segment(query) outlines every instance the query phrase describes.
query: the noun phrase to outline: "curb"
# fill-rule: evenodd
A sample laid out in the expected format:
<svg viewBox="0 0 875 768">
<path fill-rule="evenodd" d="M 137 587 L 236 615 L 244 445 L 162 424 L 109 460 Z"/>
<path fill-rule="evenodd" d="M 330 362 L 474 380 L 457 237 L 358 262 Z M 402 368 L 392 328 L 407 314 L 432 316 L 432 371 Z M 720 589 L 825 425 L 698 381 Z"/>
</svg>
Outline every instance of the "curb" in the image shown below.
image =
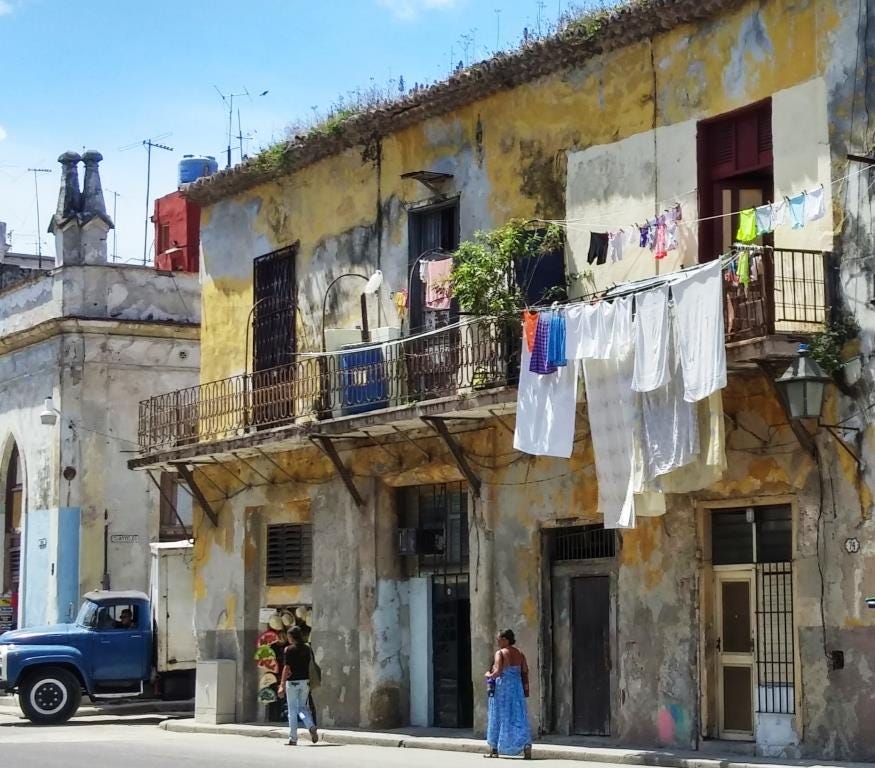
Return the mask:
<svg viewBox="0 0 875 768">
<path fill-rule="evenodd" d="M 571 760 L 620 765 L 653 766 L 660 768 L 785 768 L 789 766 L 817 766 L 821 768 L 832 766 L 875 768 L 872 764 L 857 763 L 851 764 L 832 761 L 798 761 L 776 762 L 766 759 L 753 761 L 694 756 L 687 757 L 659 751 L 593 748 L 534 743 L 532 751 L 533 759 Z M 482 740 L 459 738 L 421 737 L 398 734 L 319 729 L 320 739 L 334 744 L 434 750 L 486 754 L 486 746 Z M 198 723 L 191 719 L 181 720 L 164 720 L 158 727 L 170 732 L 244 736 L 283 739 L 287 738 L 287 728 L 261 725 Z M 299 741 L 309 742 L 307 730 L 299 729 Z"/>
</svg>

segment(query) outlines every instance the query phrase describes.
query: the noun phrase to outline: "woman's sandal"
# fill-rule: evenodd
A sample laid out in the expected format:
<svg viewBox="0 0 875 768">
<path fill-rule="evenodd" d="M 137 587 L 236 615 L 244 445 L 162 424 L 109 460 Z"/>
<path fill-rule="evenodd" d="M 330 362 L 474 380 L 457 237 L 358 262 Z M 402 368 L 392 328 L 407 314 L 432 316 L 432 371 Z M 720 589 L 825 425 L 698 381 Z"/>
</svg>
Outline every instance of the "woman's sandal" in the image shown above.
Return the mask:
<svg viewBox="0 0 875 768">
<path fill-rule="evenodd" d="M 531 746 L 526 746 L 523 752 L 523 756 L 525 760 L 532 760 Z"/>
<path fill-rule="evenodd" d="M 498 758 L 499 756 L 498 752 L 497 751 L 493 751 L 489 753 L 482 756 L 485 758 Z"/>
</svg>

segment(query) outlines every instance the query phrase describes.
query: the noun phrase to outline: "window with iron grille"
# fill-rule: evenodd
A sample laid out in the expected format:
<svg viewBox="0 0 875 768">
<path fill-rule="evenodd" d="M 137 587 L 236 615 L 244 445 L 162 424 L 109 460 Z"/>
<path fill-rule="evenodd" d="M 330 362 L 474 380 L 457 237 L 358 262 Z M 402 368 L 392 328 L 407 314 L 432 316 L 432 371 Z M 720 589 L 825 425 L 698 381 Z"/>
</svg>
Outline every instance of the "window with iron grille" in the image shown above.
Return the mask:
<svg viewBox="0 0 875 768">
<path fill-rule="evenodd" d="M 266 584 L 271 585 L 289 584 L 310 581 L 312 577 L 312 528 L 310 524 L 275 524 L 267 526 L 266 567 Z"/>
<path fill-rule="evenodd" d="M 399 489 L 399 528 L 412 534 L 416 543 L 412 548 L 417 554 L 405 557 L 405 569 L 409 576 L 460 574 L 468 574 L 469 557 L 468 536 L 469 528 L 467 487 L 462 483 L 446 483 Z"/>
<path fill-rule="evenodd" d="M 252 338 L 253 371 L 257 372 L 291 364 L 296 345 L 295 334 L 295 258 L 298 245 L 293 245 L 256 258 L 253 264 L 253 293 Z"/>
<path fill-rule="evenodd" d="M 616 553 L 616 534 L 614 530 L 605 528 L 600 524 L 593 524 L 559 529 L 555 530 L 552 537 L 551 558 L 552 562 L 588 560 L 614 557 Z"/>
</svg>

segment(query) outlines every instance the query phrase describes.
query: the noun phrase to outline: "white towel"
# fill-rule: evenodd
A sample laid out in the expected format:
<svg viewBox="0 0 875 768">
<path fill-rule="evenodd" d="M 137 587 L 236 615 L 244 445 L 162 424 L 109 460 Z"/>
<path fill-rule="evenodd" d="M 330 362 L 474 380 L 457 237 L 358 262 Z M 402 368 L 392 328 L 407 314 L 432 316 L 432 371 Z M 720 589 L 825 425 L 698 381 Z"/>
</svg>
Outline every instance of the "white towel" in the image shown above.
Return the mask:
<svg viewBox="0 0 875 768">
<path fill-rule="evenodd" d="M 583 362 L 590 430 L 598 483 L 599 512 L 603 515 L 605 528 L 635 528 L 633 463 L 636 414 L 635 395 L 632 390 L 633 356 L 631 352 L 611 359 L 590 359 Z"/>
<path fill-rule="evenodd" d="M 596 304 L 586 304 L 569 307 L 566 312 L 566 360 L 607 359 L 623 353 L 631 347 L 633 339 L 632 306 L 632 297 L 624 297 L 611 301 L 602 301 Z"/>
<path fill-rule="evenodd" d="M 693 462 L 699 453 L 700 441 L 696 404 L 685 401 L 682 374 L 671 343 L 669 364 L 672 374 L 668 382 L 662 387 L 639 395 L 641 408 L 640 437 L 640 470 L 636 482 L 636 493 L 647 489 L 645 484 Z"/>
<path fill-rule="evenodd" d="M 514 448 L 527 454 L 570 458 L 573 451 L 576 411 L 577 379 L 577 364 L 572 362 L 551 374 L 541 375 L 529 371 L 531 354 L 524 339 L 522 349 L 514 440 Z"/>
<path fill-rule="evenodd" d="M 649 392 L 664 387 L 668 382 L 671 376 L 668 363 L 670 342 L 668 309 L 669 289 L 667 284 L 636 294 L 636 314 L 634 324 L 635 351 L 634 362 L 633 389 L 639 392 Z"/>
<path fill-rule="evenodd" d="M 721 261 L 717 259 L 707 266 L 694 270 L 690 276 L 673 283 L 671 287 L 675 308 L 675 327 L 677 347 L 684 379 L 684 398 L 689 402 L 696 402 L 725 387 L 727 380 L 723 311 L 723 289 Z"/>
<path fill-rule="evenodd" d="M 804 203 L 804 217 L 807 222 L 815 221 L 824 217 L 825 213 L 825 200 L 824 189 L 822 186 L 806 192 Z"/>
</svg>

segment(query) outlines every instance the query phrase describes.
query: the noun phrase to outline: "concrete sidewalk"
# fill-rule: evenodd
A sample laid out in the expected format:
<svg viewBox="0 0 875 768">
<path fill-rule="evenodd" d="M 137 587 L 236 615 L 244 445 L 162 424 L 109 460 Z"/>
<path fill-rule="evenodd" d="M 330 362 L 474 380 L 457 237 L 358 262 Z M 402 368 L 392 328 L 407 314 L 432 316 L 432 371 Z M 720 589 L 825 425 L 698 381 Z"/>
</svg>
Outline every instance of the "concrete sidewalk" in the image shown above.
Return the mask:
<svg viewBox="0 0 875 768">
<path fill-rule="evenodd" d="M 568 739 L 546 737 L 535 742 L 532 752 L 534 759 L 572 760 L 625 765 L 660 766 L 666 768 L 785 768 L 789 766 L 801 768 L 875 768 L 875 764 L 828 761 L 780 761 L 736 755 L 719 756 L 694 752 L 613 748 L 570 744 Z M 335 744 L 422 749 L 486 754 L 487 749 L 483 740 L 473 738 L 463 731 L 446 731 L 435 729 L 413 728 L 387 732 L 374 732 L 359 730 L 319 729 L 320 739 Z M 197 723 L 192 719 L 175 719 L 162 722 L 159 727 L 172 732 L 246 736 L 287 739 L 288 729 L 279 724 L 213 724 Z M 303 728 L 299 733 L 299 741 L 309 742 L 309 735 Z"/>
</svg>

